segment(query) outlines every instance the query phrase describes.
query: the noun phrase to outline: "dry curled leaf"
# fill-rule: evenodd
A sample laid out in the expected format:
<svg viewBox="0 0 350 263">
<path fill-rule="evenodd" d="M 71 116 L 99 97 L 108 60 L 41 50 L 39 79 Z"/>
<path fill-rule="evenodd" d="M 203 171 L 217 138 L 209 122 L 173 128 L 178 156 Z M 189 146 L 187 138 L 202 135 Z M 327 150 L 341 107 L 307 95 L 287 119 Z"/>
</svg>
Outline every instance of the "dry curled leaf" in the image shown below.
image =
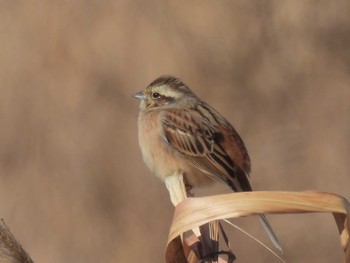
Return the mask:
<svg viewBox="0 0 350 263">
<path fill-rule="evenodd" d="M 172 224 L 170 230 L 166 255 L 166 263 L 186 263 L 190 261 L 186 260 L 190 254 L 190 250 L 182 243 L 182 260 L 174 260 L 176 255 L 173 254 L 175 245 L 179 249 L 182 234 L 214 220 L 240 217 L 261 214 L 309 213 L 321 212 L 324 213 L 333 213 L 337 224 L 340 236 L 340 242 L 345 254 L 344 258 L 346 263 L 350 263 L 349 226 L 349 216 L 350 206 L 348 201 L 341 196 L 330 193 L 309 191 L 305 192 L 281 192 L 246 192 L 195 198 L 188 198 L 179 203 L 176 207 Z"/>
</svg>

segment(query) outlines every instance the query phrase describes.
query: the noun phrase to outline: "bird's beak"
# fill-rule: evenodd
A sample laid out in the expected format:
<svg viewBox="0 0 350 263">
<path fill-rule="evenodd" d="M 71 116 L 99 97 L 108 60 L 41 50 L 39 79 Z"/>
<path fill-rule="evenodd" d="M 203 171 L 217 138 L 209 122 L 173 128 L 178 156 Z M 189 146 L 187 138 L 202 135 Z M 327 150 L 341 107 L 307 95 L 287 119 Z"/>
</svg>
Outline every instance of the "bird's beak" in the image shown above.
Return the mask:
<svg viewBox="0 0 350 263">
<path fill-rule="evenodd" d="M 138 92 L 132 96 L 135 98 L 141 100 L 145 100 L 146 98 L 146 96 L 144 92 L 142 91 L 140 92 Z"/>
</svg>

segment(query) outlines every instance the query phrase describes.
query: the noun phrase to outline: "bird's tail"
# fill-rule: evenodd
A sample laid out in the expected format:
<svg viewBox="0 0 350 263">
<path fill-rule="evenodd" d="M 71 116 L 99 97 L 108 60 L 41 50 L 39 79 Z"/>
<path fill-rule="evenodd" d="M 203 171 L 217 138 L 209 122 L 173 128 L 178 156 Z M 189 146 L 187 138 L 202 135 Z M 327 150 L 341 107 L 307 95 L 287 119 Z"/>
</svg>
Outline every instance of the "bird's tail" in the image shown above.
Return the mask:
<svg viewBox="0 0 350 263">
<path fill-rule="evenodd" d="M 260 214 L 260 220 L 265 230 L 269 236 L 272 242 L 277 249 L 281 252 L 283 252 L 282 248 L 275 234 L 266 217 L 262 214 L 261 216 Z"/>
</svg>

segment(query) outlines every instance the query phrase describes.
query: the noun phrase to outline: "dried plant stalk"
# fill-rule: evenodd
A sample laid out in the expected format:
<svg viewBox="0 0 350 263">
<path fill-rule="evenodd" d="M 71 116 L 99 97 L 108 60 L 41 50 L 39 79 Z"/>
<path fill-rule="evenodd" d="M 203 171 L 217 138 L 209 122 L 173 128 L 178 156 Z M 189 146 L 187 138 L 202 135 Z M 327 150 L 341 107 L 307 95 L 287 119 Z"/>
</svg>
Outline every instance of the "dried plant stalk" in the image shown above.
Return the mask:
<svg viewBox="0 0 350 263">
<path fill-rule="evenodd" d="M 211 262 L 215 263 L 218 262 L 219 242 L 219 221 L 215 220 L 193 228 L 192 227 L 190 232 L 193 233 L 183 241 L 184 239 L 183 234 L 176 237 L 171 247 L 168 248 L 172 251 L 167 255 L 174 255 L 174 260 L 171 262 L 181 262 L 196 263 L 201 258 L 206 257 L 208 258 L 207 262 Z M 174 175 L 166 177 L 165 183 L 170 195 L 170 199 L 175 207 L 181 202 L 187 198 L 187 193 L 182 173 L 174 173 Z M 221 229 L 222 233 L 224 234 L 222 227 Z M 178 250 L 183 247 L 182 251 Z M 166 260 L 172 261 L 171 258 Z M 184 242 L 184 246 L 180 245 Z M 224 263 L 228 261 L 220 261 Z M 185 249 L 188 252 L 184 252 Z"/>
<path fill-rule="evenodd" d="M 33 263 L 32 259 L 29 256 L 22 247 L 16 240 L 3 220 L 4 219 L 1 219 L 0 224 L 0 262 L 5 263 Z"/>
</svg>

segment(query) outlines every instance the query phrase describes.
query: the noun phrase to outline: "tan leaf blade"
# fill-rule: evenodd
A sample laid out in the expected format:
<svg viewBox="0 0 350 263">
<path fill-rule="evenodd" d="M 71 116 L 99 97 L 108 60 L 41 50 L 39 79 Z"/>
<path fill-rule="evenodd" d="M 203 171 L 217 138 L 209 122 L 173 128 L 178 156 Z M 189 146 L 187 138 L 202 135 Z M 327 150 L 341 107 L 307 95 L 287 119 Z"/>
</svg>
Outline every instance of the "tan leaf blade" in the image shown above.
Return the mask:
<svg viewBox="0 0 350 263">
<path fill-rule="evenodd" d="M 350 263 L 349 224 L 349 216 L 350 206 L 348 201 L 344 198 L 338 195 L 329 193 L 307 191 L 309 192 L 245 192 L 220 195 L 196 198 L 187 198 L 176 206 L 175 212 L 168 239 L 167 258 L 168 263 L 177 261 L 168 261 L 169 257 L 168 253 L 170 248 L 173 246 L 172 241 L 183 233 L 187 231 L 200 226 L 211 221 L 226 218 L 233 218 L 252 215 L 265 214 L 301 213 L 324 212 L 328 212 L 333 213 L 340 233 L 341 245 L 345 253 L 345 262 Z"/>
</svg>

